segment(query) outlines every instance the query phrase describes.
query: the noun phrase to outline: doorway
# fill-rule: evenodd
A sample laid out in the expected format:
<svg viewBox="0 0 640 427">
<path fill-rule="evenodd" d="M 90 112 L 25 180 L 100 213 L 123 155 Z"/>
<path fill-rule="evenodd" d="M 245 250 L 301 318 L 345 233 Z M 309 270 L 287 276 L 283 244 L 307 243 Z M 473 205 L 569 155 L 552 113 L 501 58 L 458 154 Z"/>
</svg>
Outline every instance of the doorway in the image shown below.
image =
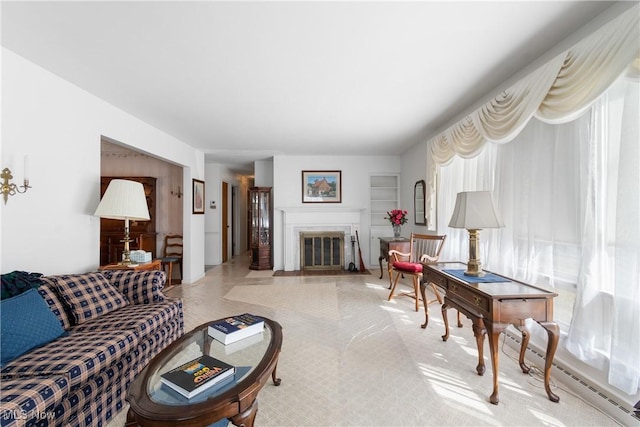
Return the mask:
<svg viewBox="0 0 640 427">
<path fill-rule="evenodd" d="M 222 208 L 222 215 L 221 242 L 222 264 L 228 261 L 229 248 L 228 244 L 229 238 L 228 240 L 230 228 L 229 226 L 228 203 L 228 190 L 229 186 L 228 183 L 223 181 L 222 184 Z"/>
<path fill-rule="evenodd" d="M 238 255 L 237 250 L 237 232 L 238 232 L 236 224 L 237 224 L 237 207 L 238 199 L 237 197 L 238 189 L 236 186 L 232 186 L 231 203 L 231 257 Z"/>
</svg>

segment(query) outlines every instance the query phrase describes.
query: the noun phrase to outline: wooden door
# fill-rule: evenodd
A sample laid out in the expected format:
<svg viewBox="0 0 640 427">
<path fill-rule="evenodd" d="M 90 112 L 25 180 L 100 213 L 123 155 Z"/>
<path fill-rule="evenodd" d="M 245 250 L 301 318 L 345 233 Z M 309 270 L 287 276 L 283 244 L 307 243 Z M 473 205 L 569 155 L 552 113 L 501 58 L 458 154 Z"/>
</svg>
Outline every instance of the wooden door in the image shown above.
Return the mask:
<svg viewBox="0 0 640 427">
<path fill-rule="evenodd" d="M 229 232 L 228 213 L 228 183 L 223 181 L 222 184 L 222 207 L 221 205 L 222 213 L 222 227 L 221 231 L 222 237 L 222 246 L 221 250 L 222 252 L 222 263 L 226 262 L 228 259 L 228 236 Z"/>
</svg>

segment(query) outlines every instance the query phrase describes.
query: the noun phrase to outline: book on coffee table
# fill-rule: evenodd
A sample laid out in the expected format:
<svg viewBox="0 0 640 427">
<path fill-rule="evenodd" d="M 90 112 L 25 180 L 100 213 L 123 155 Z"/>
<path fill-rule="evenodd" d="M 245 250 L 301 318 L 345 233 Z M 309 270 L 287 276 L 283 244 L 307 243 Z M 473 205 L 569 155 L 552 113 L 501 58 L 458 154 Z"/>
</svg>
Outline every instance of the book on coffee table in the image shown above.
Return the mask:
<svg viewBox="0 0 640 427">
<path fill-rule="evenodd" d="M 208 332 L 210 336 L 226 345 L 232 343 L 259 333 L 264 330 L 264 320 L 257 316 L 247 313 L 243 314 L 237 315 L 226 318 L 214 323 L 210 324 L 208 328 Z"/>
<path fill-rule="evenodd" d="M 260 342 L 264 340 L 264 332 L 262 331 L 258 333 L 242 339 L 229 344 L 224 345 L 224 350 L 227 355 L 231 354 L 249 347 Z"/>
<path fill-rule="evenodd" d="M 224 362 L 207 355 L 203 355 L 161 375 L 161 382 L 186 397 L 190 398 L 220 383 L 235 373 L 235 367 Z"/>
</svg>

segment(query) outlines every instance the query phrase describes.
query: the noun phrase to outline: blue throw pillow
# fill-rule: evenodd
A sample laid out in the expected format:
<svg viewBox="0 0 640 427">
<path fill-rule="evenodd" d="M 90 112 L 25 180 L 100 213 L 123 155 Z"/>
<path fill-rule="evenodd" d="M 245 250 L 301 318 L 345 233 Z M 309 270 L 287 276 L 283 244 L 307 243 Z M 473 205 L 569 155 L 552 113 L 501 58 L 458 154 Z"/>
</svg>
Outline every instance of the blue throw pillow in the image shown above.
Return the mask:
<svg viewBox="0 0 640 427">
<path fill-rule="evenodd" d="M 14 297 L 0 301 L 0 353 L 2 366 L 21 355 L 32 349 L 43 345 L 61 336 L 66 334 L 55 314 L 51 311 L 37 289 L 31 289 Z"/>
</svg>

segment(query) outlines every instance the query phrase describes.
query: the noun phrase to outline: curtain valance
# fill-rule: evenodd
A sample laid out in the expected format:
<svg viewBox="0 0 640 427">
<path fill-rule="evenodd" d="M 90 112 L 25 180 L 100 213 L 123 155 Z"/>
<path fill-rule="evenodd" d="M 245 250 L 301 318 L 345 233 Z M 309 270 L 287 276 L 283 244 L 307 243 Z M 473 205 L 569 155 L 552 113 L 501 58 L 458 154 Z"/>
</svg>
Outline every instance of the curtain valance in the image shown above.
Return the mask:
<svg viewBox="0 0 640 427">
<path fill-rule="evenodd" d="M 509 142 L 519 133 L 533 116 L 548 123 L 563 123 L 572 120 L 581 114 L 627 69 L 634 66 L 634 60 L 640 57 L 640 39 L 639 14 L 640 6 L 636 5 L 589 36 L 515 84 L 443 132 L 428 141 L 428 151 L 433 158 L 431 180 L 435 174 L 435 164 L 445 165 L 456 155 L 466 158 L 471 158 L 478 154 L 486 142 L 501 143 Z"/>
</svg>

